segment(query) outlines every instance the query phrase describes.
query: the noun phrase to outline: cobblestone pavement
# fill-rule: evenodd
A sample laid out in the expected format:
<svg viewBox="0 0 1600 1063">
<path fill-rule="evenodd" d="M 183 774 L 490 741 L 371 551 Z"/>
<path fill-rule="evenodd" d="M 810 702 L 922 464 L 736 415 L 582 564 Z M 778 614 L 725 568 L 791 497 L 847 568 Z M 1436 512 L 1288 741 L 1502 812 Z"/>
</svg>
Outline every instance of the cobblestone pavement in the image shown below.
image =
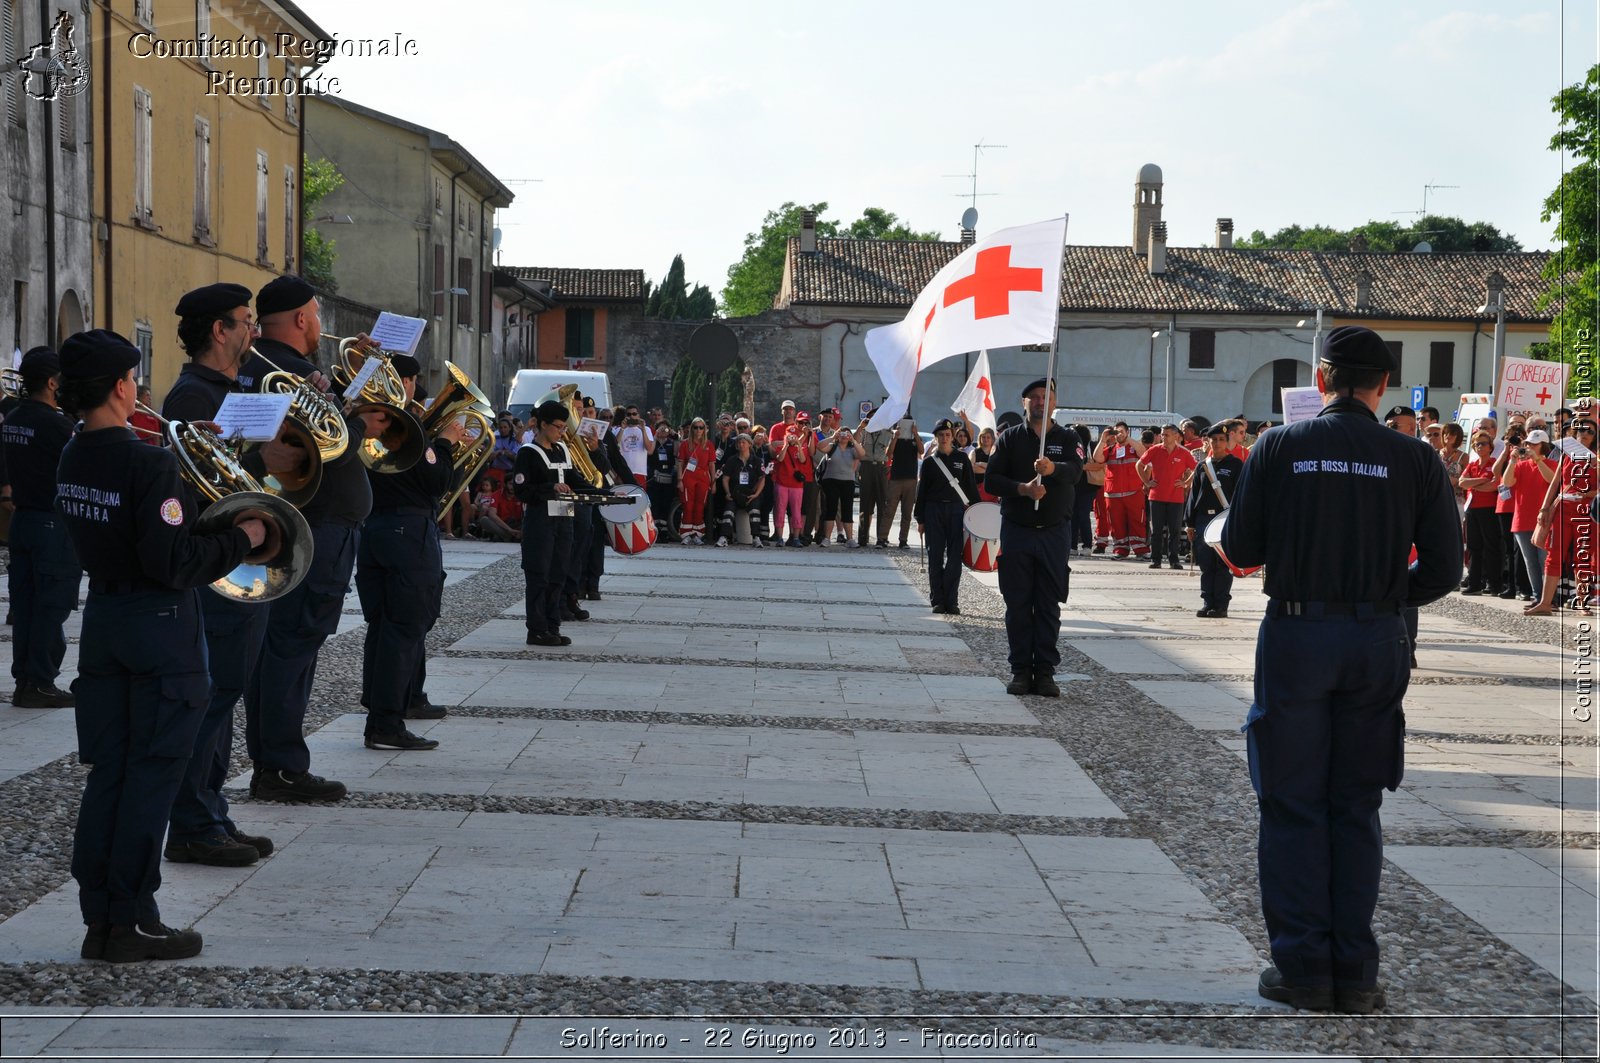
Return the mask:
<svg viewBox="0 0 1600 1063">
<path fill-rule="evenodd" d="M 1592 1055 L 1597 1042 L 1597 737 L 1577 700 L 1589 645 L 1577 621 L 1527 621 L 1495 600 L 1456 598 L 1426 610 L 1408 712 L 1406 783 L 1384 802 L 1387 863 L 1377 918 L 1390 1010 L 1368 1017 L 1302 1015 L 1258 999 L 1254 978 L 1267 961 L 1254 875 L 1255 817 L 1238 729 L 1249 701 L 1260 581 L 1240 580 L 1229 620 L 1199 620 L 1195 574 L 1078 557 L 1063 632 L 1062 700 L 1005 695 L 1004 638 L 993 578 L 963 574 L 960 617 L 931 616 L 918 555 L 894 551 L 655 548 L 637 558 L 608 555 L 603 597 L 567 648 L 532 650 L 522 642 L 522 582 L 513 548 L 449 542 L 445 615 L 430 638 L 429 692 L 451 715 L 413 728 L 441 741 L 435 752 L 366 751 L 358 702 L 362 624 L 354 594 L 321 662 L 308 727 L 315 771 L 347 782 L 352 797 L 334 808 L 252 802 L 236 777 L 229 793 L 242 828 L 274 837 L 277 853 L 247 869 L 164 865 L 163 914 L 205 933 L 205 952 L 189 962 L 115 967 L 75 959 L 81 933 L 67 857 L 81 779 L 71 711 L 0 710 L 0 1057 L 42 1057 L 857 1058 Z"/>
</svg>

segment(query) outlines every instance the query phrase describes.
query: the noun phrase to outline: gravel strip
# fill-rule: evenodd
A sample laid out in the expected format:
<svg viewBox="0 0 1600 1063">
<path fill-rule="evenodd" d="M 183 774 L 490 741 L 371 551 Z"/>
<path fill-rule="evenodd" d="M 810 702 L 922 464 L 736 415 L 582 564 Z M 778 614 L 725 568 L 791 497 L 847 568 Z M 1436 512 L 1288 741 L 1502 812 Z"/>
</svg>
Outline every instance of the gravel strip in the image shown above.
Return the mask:
<svg viewBox="0 0 1600 1063">
<path fill-rule="evenodd" d="M 775 716 L 632 710 L 612 711 L 563 708 L 539 708 L 472 706 L 450 706 L 449 715 L 474 718 L 567 720 L 774 729 L 823 730 L 847 733 L 865 731 L 1006 737 L 1041 737 L 1045 732 L 1038 726 L 1015 724 L 986 724 L 974 722 L 791 716 Z"/>
</svg>

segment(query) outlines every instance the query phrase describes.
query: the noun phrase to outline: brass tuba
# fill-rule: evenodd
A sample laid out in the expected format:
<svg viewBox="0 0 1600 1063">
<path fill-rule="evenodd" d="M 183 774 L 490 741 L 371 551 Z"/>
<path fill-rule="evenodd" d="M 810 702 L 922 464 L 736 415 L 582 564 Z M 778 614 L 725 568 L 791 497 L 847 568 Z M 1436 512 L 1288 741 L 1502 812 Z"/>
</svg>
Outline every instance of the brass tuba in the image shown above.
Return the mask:
<svg viewBox="0 0 1600 1063">
<path fill-rule="evenodd" d="M 586 446 L 577 432 L 582 419 L 582 412 L 575 399 L 578 389 L 577 384 L 564 384 L 535 401 L 534 408 L 552 400 L 565 406 L 569 414 L 563 436 L 572 463 L 594 490 L 604 490 L 611 486 L 606 475 L 601 472 L 590 457 Z"/>
<path fill-rule="evenodd" d="M 140 403 L 140 409 L 158 418 L 164 425 L 167 444 L 177 458 L 182 478 L 198 493 L 206 504 L 195 524 L 196 531 L 205 534 L 216 533 L 251 518 L 261 519 L 267 530 L 266 540 L 229 573 L 209 586 L 214 592 L 233 600 L 258 603 L 270 601 L 292 591 L 306 575 L 312 559 L 313 543 L 310 529 L 303 515 L 284 498 L 264 491 L 261 484 L 237 460 L 223 439 L 197 424 L 169 421 Z"/>
<path fill-rule="evenodd" d="M 427 438 L 436 438 L 446 425 L 458 420 L 464 421 L 468 435 L 453 446 L 450 461 L 454 475 L 451 486 L 440 498 L 440 513 L 447 512 L 461 492 L 467 488 L 492 458 L 495 444 L 494 411 L 490 401 L 462 370 L 448 360 L 444 363 L 446 382 L 422 415 L 422 429 Z"/>
<path fill-rule="evenodd" d="M 364 466 L 374 472 L 389 474 L 408 470 L 419 460 L 428 444 L 428 439 L 417 416 L 410 411 L 402 380 L 393 367 L 389 355 L 375 349 L 362 350 L 360 341 L 353 337 L 340 339 L 339 353 L 330 370 L 330 375 L 337 389 L 342 393 L 350 387 L 363 367 L 366 358 L 376 359 L 379 365 L 368 377 L 352 402 L 351 412 L 357 414 L 371 410 L 389 415 L 390 425 L 381 436 L 362 440 L 357 454 Z"/>
</svg>

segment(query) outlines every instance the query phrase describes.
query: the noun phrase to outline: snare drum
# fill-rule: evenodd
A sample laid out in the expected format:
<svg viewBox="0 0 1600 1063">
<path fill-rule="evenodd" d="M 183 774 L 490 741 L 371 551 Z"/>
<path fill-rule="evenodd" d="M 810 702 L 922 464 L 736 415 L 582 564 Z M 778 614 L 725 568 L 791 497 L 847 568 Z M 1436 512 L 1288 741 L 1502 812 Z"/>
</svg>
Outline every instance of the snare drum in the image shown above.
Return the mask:
<svg viewBox="0 0 1600 1063">
<path fill-rule="evenodd" d="M 617 553 L 628 555 L 642 553 L 656 543 L 658 535 L 648 497 L 644 489 L 635 484 L 622 484 L 610 488 L 612 494 L 628 497 L 630 503 L 606 505 L 598 508 L 607 525 L 608 537 L 611 546 Z"/>
<path fill-rule="evenodd" d="M 1238 567 L 1228 558 L 1221 545 L 1222 535 L 1230 511 L 1225 510 L 1213 517 L 1206 525 L 1202 534 L 1203 544 L 1213 548 L 1231 573 L 1237 577 L 1247 577 L 1260 569 L 1260 565 L 1245 569 Z"/>
<path fill-rule="evenodd" d="M 964 567 L 974 571 L 991 572 L 997 569 L 1000 547 L 1001 508 L 997 502 L 977 502 L 967 508 L 963 515 L 963 541 L 962 560 Z"/>
</svg>

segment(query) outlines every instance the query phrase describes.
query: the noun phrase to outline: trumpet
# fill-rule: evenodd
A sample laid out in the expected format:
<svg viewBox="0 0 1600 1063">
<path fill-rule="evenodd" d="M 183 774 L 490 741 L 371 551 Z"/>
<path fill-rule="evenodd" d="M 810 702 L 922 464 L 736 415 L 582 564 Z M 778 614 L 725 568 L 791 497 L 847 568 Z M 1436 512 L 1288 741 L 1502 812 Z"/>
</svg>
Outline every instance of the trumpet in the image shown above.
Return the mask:
<svg viewBox="0 0 1600 1063">
<path fill-rule="evenodd" d="M 370 373 L 352 402 L 351 413 L 381 412 L 389 416 L 390 425 L 379 437 L 363 439 L 357 454 L 365 467 L 374 472 L 389 474 L 407 470 L 421 458 L 428 442 L 418 416 L 410 411 L 403 381 L 393 367 L 390 356 L 372 347 L 353 337 L 340 338 L 339 357 L 331 367 L 330 376 L 341 392 L 349 388 L 361 370 L 365 358 L 376 358 L 380 364 Z"/>
<path fill-rule="evenodd" d="M 209 585 L 214 592 L 238 601 L 263 603 L 285 595 L 296 587 L 309 570 L 313 549 L 312 533 L 303 515 L 283 497 L 264 491 L 262 484 L 241 465 L 227 444 L 217 434 L 197 424 L 168 420 L 140 402 L 135 406 L 154 417 L 162 424 L 167 444 L 178 460 L 181 477 L 207 502 L 194 527 L 202 534 L 216 533 L 252 518 L 261 520 L 267 532 L 265 540 L 228 574 Z"/>
</svg>

